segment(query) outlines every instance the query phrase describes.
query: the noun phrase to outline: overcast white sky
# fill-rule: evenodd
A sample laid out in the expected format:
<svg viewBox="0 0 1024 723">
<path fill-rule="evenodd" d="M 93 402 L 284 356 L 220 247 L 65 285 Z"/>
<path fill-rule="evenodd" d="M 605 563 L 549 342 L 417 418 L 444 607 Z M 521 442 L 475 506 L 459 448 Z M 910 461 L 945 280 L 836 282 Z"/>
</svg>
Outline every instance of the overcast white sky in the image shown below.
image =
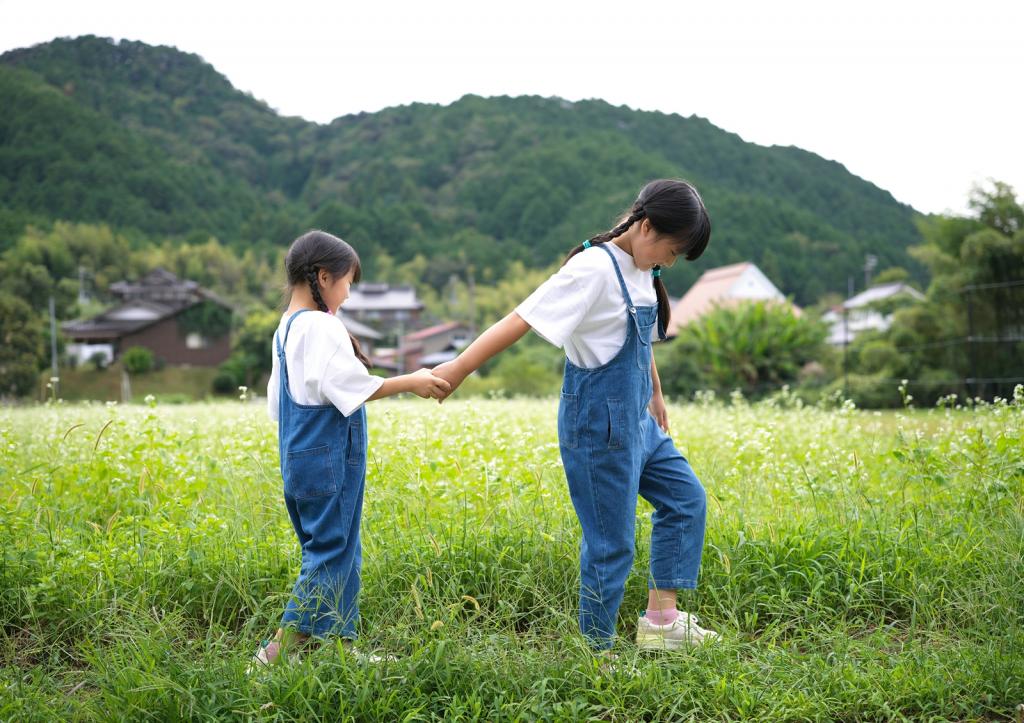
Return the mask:
<svg viewBox="0 0 1024 723">
<path fill-rule="evenodd" d="M 990 177 L 1007 181 L 1024 195 L 1024 3 L 1019 0 L 899 0 L 738 2 L 734 0 L 608 3 L 546 0 L 427 2 L 226 2 L 186 0 L 159 3 L 114 0 L 0 0 L 0 52 L 61 37 L 90 34 L 170 45 L 199 54 L 238 86 L 284 113 L 322 122 L 347 114 L 417 101 L 449 103 L 466 94 L 559 96 L 572 100 L 598 98 L 635 108 L 706 117 L 720 127 L 758 144 L 795 145 L 835 160 L 923 212 L 964 212 L 969 187 Z"/>
</svg>

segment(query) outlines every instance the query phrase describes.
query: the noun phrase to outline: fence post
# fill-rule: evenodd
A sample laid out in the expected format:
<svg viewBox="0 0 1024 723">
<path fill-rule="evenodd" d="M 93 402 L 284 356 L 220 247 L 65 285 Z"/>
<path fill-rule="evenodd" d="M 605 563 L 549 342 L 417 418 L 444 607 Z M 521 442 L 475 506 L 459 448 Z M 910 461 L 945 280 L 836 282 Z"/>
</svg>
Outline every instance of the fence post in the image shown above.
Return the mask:
<svg viewBox="0 0 1024 723">
<path fill-rule="evenodd" d="M 852 275 L 848 275 L 848 280 L 847 299 L 843 303 L 843 394 L 844 400 L 849 399 L 848 378 L 848 350 L 850 339 L 849 333 L 847 301 L 853 296 L 853 288 L 854 284 Z"/>
<path fill-rule="evenodd" d="M 973 286 L 964 287 L 968 325 L 967 344 L 969 371 L 969 377 L 965 380 L 967 388 L 968 397 L 972 399 L 977 395 L 976 381 L 977 377 L 976 356 L 975 352 L 974 321 L 972 297 Z"/>
</svg>

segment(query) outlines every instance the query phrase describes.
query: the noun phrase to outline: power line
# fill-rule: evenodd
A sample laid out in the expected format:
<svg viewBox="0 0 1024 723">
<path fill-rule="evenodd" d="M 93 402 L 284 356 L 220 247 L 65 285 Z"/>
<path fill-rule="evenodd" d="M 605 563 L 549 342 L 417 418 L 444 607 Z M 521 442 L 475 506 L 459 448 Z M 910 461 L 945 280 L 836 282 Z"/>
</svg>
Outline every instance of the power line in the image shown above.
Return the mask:
<svg viewBox="0 0 1024 723">
<path fill-rule="evenodd" d="M 1014 281 L 983 284 L 976 284 L 964 286 L 960 289 L 960 293 L 971 292 L 978 290 L 1024 286 L 1024 280 L 1014 280 Z"/>
</svg>

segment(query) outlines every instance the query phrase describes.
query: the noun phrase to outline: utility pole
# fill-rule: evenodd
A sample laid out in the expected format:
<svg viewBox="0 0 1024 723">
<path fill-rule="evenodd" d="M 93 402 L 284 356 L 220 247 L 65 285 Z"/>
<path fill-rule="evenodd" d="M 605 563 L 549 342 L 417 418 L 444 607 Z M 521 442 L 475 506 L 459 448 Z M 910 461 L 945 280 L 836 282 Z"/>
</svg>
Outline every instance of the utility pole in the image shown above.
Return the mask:
<svg viewBox="0 0 1024 723">
<path fill-rule="evenodd" d="M 130 376 L 126 369 L 121 369 L 121 393 L 122 403 L 126 404 L 131 402 L 132 394 L 131 389 Z"/>
<path fill-rule="evenodd" d="M 850 341 L 850 336 L 848 320 L 848 311 L 847 302 L 853 295 L 854 283 L 852 275 L 848 275 L 848 294 L 847 299 L 843 303 L 843 361 L 844 399 L 849 399 L 848 378 L 848 349 Z"/>
<path fill-rule="evenodd" d="M 878 256 L 869 253 L 865 258 L 864 272 L 865 280 L 864 287 L 866 291 L 870 286 L 870 282 L 871 272 L 876 268 L 878 261 Z"/>
<path fill-rule="evenodd" d="M 78 304 L 81 306 L 88 302 L 89 298 L 85 290 L 85 280 L 86 270 L 85 266 L 80 264 L 78 267 L 79 282 L 78 299 Z"/>
<path fill-rule="evenodd" d="M 396 358 L 398 370 L 397 371 L 398 375 L 405 374 L 405 355 L 403 347 L 404 330 L 405 328 L 403 315 L 405 312 L 401 310 L 398 311 L 397 342 L 396 347 L 397 349 Z"/>
<path fill-rule="evenodd" d="M 475 317 L 475 286 L 474 269 L 473 265 L 469 265 L 467 269 L 468 281 L 468 296 L 469 318 L 470 336 L 474 338 L 476 334 Z"/>
<path fill-rule="evenodd" d="M 51 377 L 56 379 L 59 378 L 59 374 L 57 354 L 57 339 L 56 334 L 55 301 L 52 293 L 49 298 L 50 333 L 51 339 Z M 60 382 L 54 382 L 54 395 L 58 394 L 57 384 Z"/>
<path fill-rule="evenodd" d="M 457 291 L 458 281 L 458 276 L 453 272 L 449 277 L 447 284 L 449 313 L 454 313 L 455 310 L 458 303 L 458 295 Z"/>
</svg>

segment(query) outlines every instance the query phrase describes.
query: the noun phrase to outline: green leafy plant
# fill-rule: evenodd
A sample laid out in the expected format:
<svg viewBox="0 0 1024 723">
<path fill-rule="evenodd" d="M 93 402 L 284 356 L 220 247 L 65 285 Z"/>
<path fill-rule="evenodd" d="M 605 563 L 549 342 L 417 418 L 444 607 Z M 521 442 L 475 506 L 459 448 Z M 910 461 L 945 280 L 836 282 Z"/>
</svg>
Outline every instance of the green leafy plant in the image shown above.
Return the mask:
<svg viewBox="0 0 1024 723">
<path fill-rule="evenodd" d="M 798 381 L 801 370 L 807 363 L 820 360 L 827 352 L 824 346 L 826 329 L 819 321 L 796 315 L 788 304 L 767 302 L 742 302 L 733 306 L 719 307 L 681 328 L 678 336 L 663 349 L 658 349 L 659 374 L 663 389 L 668 393 L 690 396 L 697 390 L 709 389 L 723 395 L 737 388 L 747 396 L 757 396 Z"/>
<path fill-rule="evenodd" d="M 134 346 L 125 350 L 121 356 L 121 362 L 125 369 L 130 374 L 143 374 L 152 370 L 155 365 L 155 358 L 153 353 L 149 348 L 138 346 Z"/>
</svg>

